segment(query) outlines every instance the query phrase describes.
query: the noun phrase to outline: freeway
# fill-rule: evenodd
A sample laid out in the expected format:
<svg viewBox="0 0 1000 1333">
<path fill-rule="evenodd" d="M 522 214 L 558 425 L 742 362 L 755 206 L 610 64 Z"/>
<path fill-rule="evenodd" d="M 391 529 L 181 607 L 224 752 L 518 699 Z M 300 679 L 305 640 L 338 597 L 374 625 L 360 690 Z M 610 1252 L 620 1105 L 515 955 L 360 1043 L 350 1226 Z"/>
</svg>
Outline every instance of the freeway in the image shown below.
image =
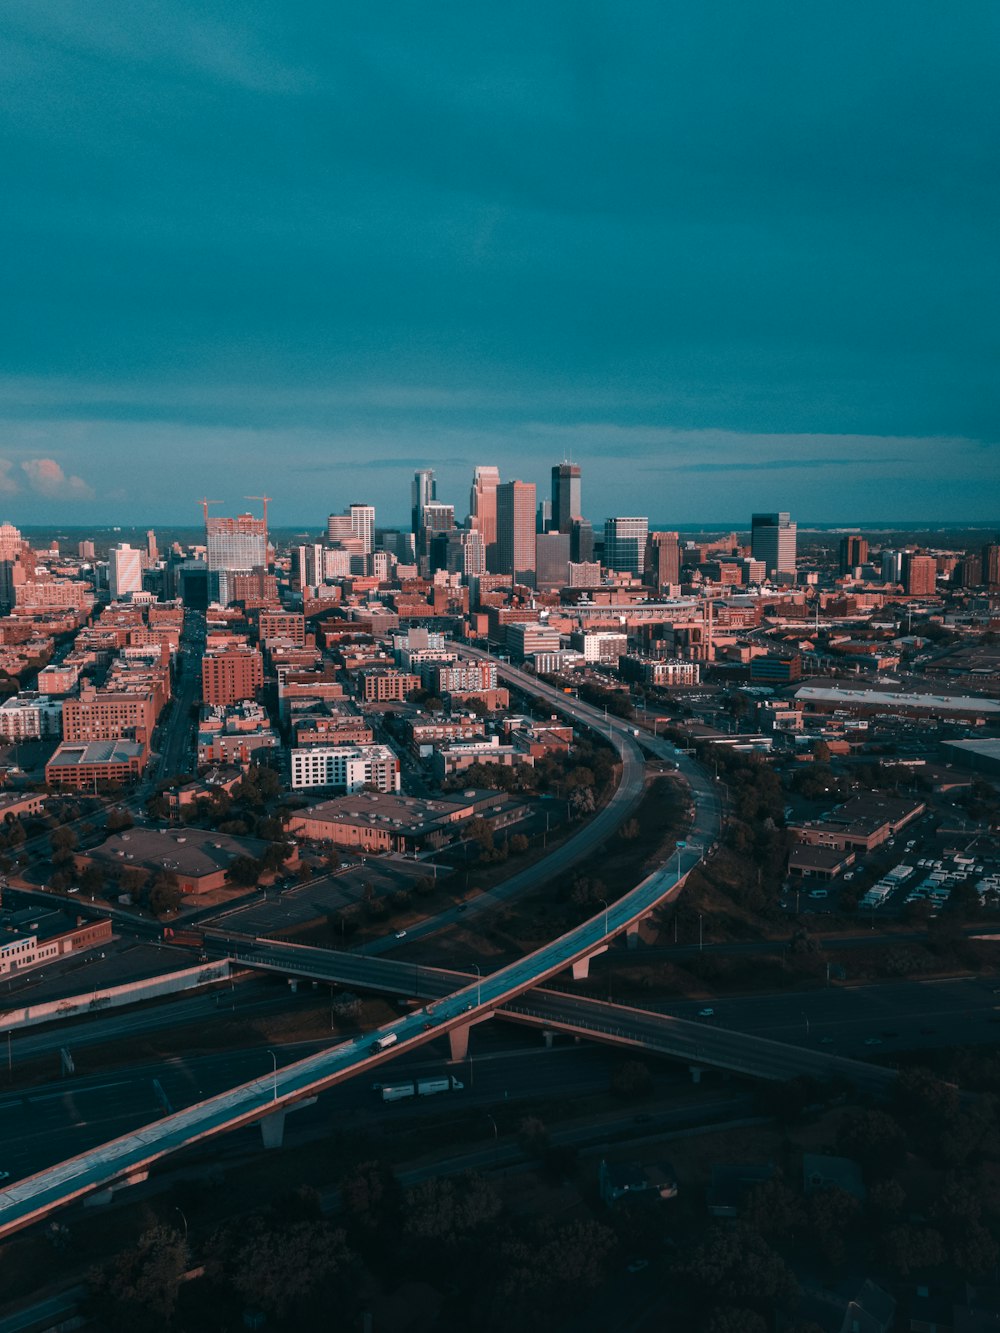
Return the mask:
<svg viewBox="0 0 1000 1333">
<path fill-rule="evenodd" d="M 702 845 L 680 845 L 667 864 L 591 919 L 530 954 L 378 1032 L 274 1070 L 272 1077 L 258 1078 L 18 1182 L 0 1191 L 0 1235 L 8 1234 L 43 1217 L 66 1203 L 117 1181 L 144 1178 L 153 1162 L 183 1147 L 247 1123 L 276 1116 L 325 1089 L 378 1066 L 397 1055 L 457 1028 L 466 1032 L 474 1022 L 487 1018 L 511 998 L 600 951 L 608 939 L 629 929 L 679 889 L 702 855 Z M 718 800 L 700 773 L 694 795 L 696 825 L 708 846 L 719 833 Z M 609 736 L 622 761 L 622 783 L 630 779 L 641 786 L 641 752 L 627 729 L 608 725 Z M 599 729 L 606 721 L 597 710 L 551 690 L 552 702 L 583 725 Z M 525 679 L 543 696 L 548 687 Z M 664 753 L 673 756 L 673 747 L 661 742 Z M 614 826 L 610 821 L 600 838 L 608 836 Z"/>
</svg>

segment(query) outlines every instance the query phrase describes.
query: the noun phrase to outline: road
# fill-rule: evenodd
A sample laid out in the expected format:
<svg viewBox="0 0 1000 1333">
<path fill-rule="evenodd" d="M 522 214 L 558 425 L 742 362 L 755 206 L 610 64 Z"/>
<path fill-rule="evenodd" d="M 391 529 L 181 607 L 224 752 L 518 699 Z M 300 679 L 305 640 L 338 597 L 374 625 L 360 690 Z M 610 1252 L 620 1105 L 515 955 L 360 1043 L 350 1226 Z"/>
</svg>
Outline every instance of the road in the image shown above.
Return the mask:
<svg viewBox="0 0 1000 1333">
<path fill-rule="evenodd" d="M 374 1068 L 407 1048 L 419 1046 L 454 1028 L 467 1031 L 473 1022 L 486 1017 L 506 1001 L 600 949 L 608 937 L 628 929 L 680 888 L 687 874 L 700 859 L 703 846 L 713 844 L 719 828 L 718 800 L 700 772 L 694 794 L 697 827 L 706 841 L 702 844 L 688 843 L 661 869 L 588 921 L 522 959 L 437 1002 L 433 1008 L 407 1016 L 379 1032 L 297 1062 L 267 1078 L 259 1078 L 102 1146 L 22 1181 L 7 1185 L 0 1195 L 0 1235 L 12 1232 L 69 1201 L 118 1179 L 144 1177 L 151 1163 L 179 1148 L 255 1120 L 269 1118 L 331 1086 Z M 625 729 L 609 727 L 610 737 L 622 760 L 622 781 L 641 782 L 641 769 L 629 767 L 641 764 L 641 752 Z M 552 692 L 552 701 L 584 725 L 600 727 L 605 721 L 597 710 Z M 664 755 L 672 758 L 674 748 L 660 742 Z M 602 840 L 614 828 L 614 822 L 601 830 Z"/>
</svg>

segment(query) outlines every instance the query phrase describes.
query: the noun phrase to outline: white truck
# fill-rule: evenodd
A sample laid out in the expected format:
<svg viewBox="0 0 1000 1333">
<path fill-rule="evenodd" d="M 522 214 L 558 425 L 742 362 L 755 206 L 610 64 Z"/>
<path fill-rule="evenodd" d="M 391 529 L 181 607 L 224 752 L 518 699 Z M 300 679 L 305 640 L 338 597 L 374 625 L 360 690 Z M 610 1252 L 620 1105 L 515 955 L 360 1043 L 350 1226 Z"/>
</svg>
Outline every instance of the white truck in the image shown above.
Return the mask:
<svg viewBox="0 0 1000 1333">
<path fill-rule="evenodd" d="M 442 1077 L 411 1080 L 402 1083 L 381 1085 L 382 1102 L 393 1102 L 417 1096 L 428 1096 L 451 1091 L 464 1090 L 464 1084 L 453 1076 L 440 1076 Z"/>
<path fill-rule="evenodd" d="M 373 1044 L 373 1048 L 377 1051 L 382 1051 L 397 1043 L 399 1035 L 395 1032 L 389 1032 L 381 1036 L 377 1037 Z"/>
</svg>

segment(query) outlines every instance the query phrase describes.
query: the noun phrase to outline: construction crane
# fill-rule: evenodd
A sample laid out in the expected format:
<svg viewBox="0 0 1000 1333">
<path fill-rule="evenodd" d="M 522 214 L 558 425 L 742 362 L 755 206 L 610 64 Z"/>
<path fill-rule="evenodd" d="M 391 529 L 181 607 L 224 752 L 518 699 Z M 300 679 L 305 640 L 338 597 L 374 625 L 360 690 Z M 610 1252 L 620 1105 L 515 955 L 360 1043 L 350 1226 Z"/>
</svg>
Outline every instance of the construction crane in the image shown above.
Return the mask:
<svg viewBox="0 0 1000 1333">
<path fill-rule="evenodd" d="M 267 531 L 268 523 L 268 519 L 267 506 L 273 497 L 263 496 L 244 496 L 245 499 L 258 500 L 262 501 L 263 505 L 263 518 L 265 529 Z"/>
<path fill-rule="evenodd" d="M 198 502 L 203 508 L 204 519 L 207 530 L 207 525 L 209 516 L 208 509 L 209 505 L 214 504 L 221 504 L 222 500 L 211 500 L 204 498 Z"/>
</svg>

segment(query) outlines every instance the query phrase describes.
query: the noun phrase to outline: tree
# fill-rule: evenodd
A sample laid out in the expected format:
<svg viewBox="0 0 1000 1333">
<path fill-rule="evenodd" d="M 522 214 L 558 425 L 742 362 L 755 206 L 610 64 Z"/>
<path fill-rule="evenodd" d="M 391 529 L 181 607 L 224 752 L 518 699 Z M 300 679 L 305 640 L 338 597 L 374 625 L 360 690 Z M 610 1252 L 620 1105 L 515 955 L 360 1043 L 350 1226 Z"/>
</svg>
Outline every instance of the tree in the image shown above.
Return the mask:
<svg viewBox="0 0 1000 1333">
<path fill-rule="evenodd" d="M 165 874 L 158 874 L 151 885 L 148 892 L 148 907 L 158 917 L 166 915 L 177 911 L 183 900 L 183 895 L 176 878 L 171 871 Z"/>
<path fill-rule="evenodd" d="M 261 862 L 249 856 L 242 855 L 235 858 L 226 872 L 226 878 L 236 885 L 251 886 L 256 885 L 263 870 Z"/>
<path fill-rule="evenodd" d="M 524 834 L 514 834 L 510 839 L 510 850 L 513 855 L 521 855 L 527 852 L 529 848 L 529 840 Z"/>
<path fill-rule="evenodd" d="M 353 1256 L 347 1246 L 345 1232 L 324 1223 L 301 1222 L 273 1230 L 259 1219 L 256 1224 L 247 1228 L 246 1238 L 233 1255 L 229 1272 L 232 1286 L 247 1304 L 280 1319 L 303 1305 L 332 1278 L 345 1277 L 351 1269 Z"/>
<path fill-rule="evenodd" d="M 501 1212 L 501 1201 L 490 1183 L 479 1175 L 468 1173 L 458 1177 L 433 1178 L 423 1182 L 406 1193 L 404 1228 L 412 1240 L 436 1250 L 440 1247 L 453 1247 L 479 1230 L 493 1223 Z"/>
<path fill-rule="evenodd" d="M 106 821 L 106 826 L 109 831 L 115 832 L 127 830 L 133 827 L 133 819 L 128 810 L 122 807 L 114 807 L 109 811 Z"/>
<path fill-rule="evenodd" d="M 626 1060 L 615 1069 L 611 1082 L 611 1090 L 617 1095 L 627 1100 L 633 1100 L 648 1096 L 652 1092 L 653 1082 L 651 1072 L 646 1064 L 637 1060 Z"/>
<path fill-rule="evenodd" d="M 705 1333 L 768 1333 L 768 1325 L 762 1316 L 747 1308 L 728 1305 L 716 1308 L 710 1315 L 704 1327 Z"/>
<path fill-rule="evenodd" d="M 906 1136 L 898 1122 L 886 1111 L 872 1108 L 849 1112 L 843 1116 L 838 1126 L 836 1139 L 838 1152 L 858 1161 L 867 1178 L 879 1178 L 893 1175 L 902 1165 L 906 1157 Z"/>
<path fill-rule="evenodd" d="M 90 1284 L 95 1316 L 101 1327 L 113 1333 L 128 1333 L 137 1328 L 153 1331 L 168 1328 L 176 1305 L 181 1276 L 186 1271 L 188 1254 L 186 1239 L 175 1229 L 160 1225 L 144 1232 L 134 1246 L 122 1252 L 109 1264 L 91 1275 Z"/>
<path fill-rule="evenodd" d="M 714 1226 L 700 1243 L 678 1261 L 675 1272 L 690 1285 L 697 1298 L 707 1303 L 715 1301 L 769 1311 L 776 1306 L 790 1307 L 799 1291 L 794 1278 L 781 1257 L 757 1234 L 742 1222 L 727 1226 Z"/>
<path fill-rule="evenodd" d="M 363 1251 L 376 1246 L 383 1249 L 394 1244 L 401 1225 L 402 1190 L 390 1164 L 380 1160 L 370 1160 L 356 1165 L 340 1182 L 340 1192 L 343 1211 L 351 1243 Z"/>
<path fill-rule="evenodd" d="M 537 1117 L 529 1116 L 521 1119 L 518 1128 L 518 1142 L 523 1152 L 530 1157 L 535 1157 L 541 1155 L 549 1144 L 549 1138 L 548 1131 L 543 1121 Z"/>
</svg>

